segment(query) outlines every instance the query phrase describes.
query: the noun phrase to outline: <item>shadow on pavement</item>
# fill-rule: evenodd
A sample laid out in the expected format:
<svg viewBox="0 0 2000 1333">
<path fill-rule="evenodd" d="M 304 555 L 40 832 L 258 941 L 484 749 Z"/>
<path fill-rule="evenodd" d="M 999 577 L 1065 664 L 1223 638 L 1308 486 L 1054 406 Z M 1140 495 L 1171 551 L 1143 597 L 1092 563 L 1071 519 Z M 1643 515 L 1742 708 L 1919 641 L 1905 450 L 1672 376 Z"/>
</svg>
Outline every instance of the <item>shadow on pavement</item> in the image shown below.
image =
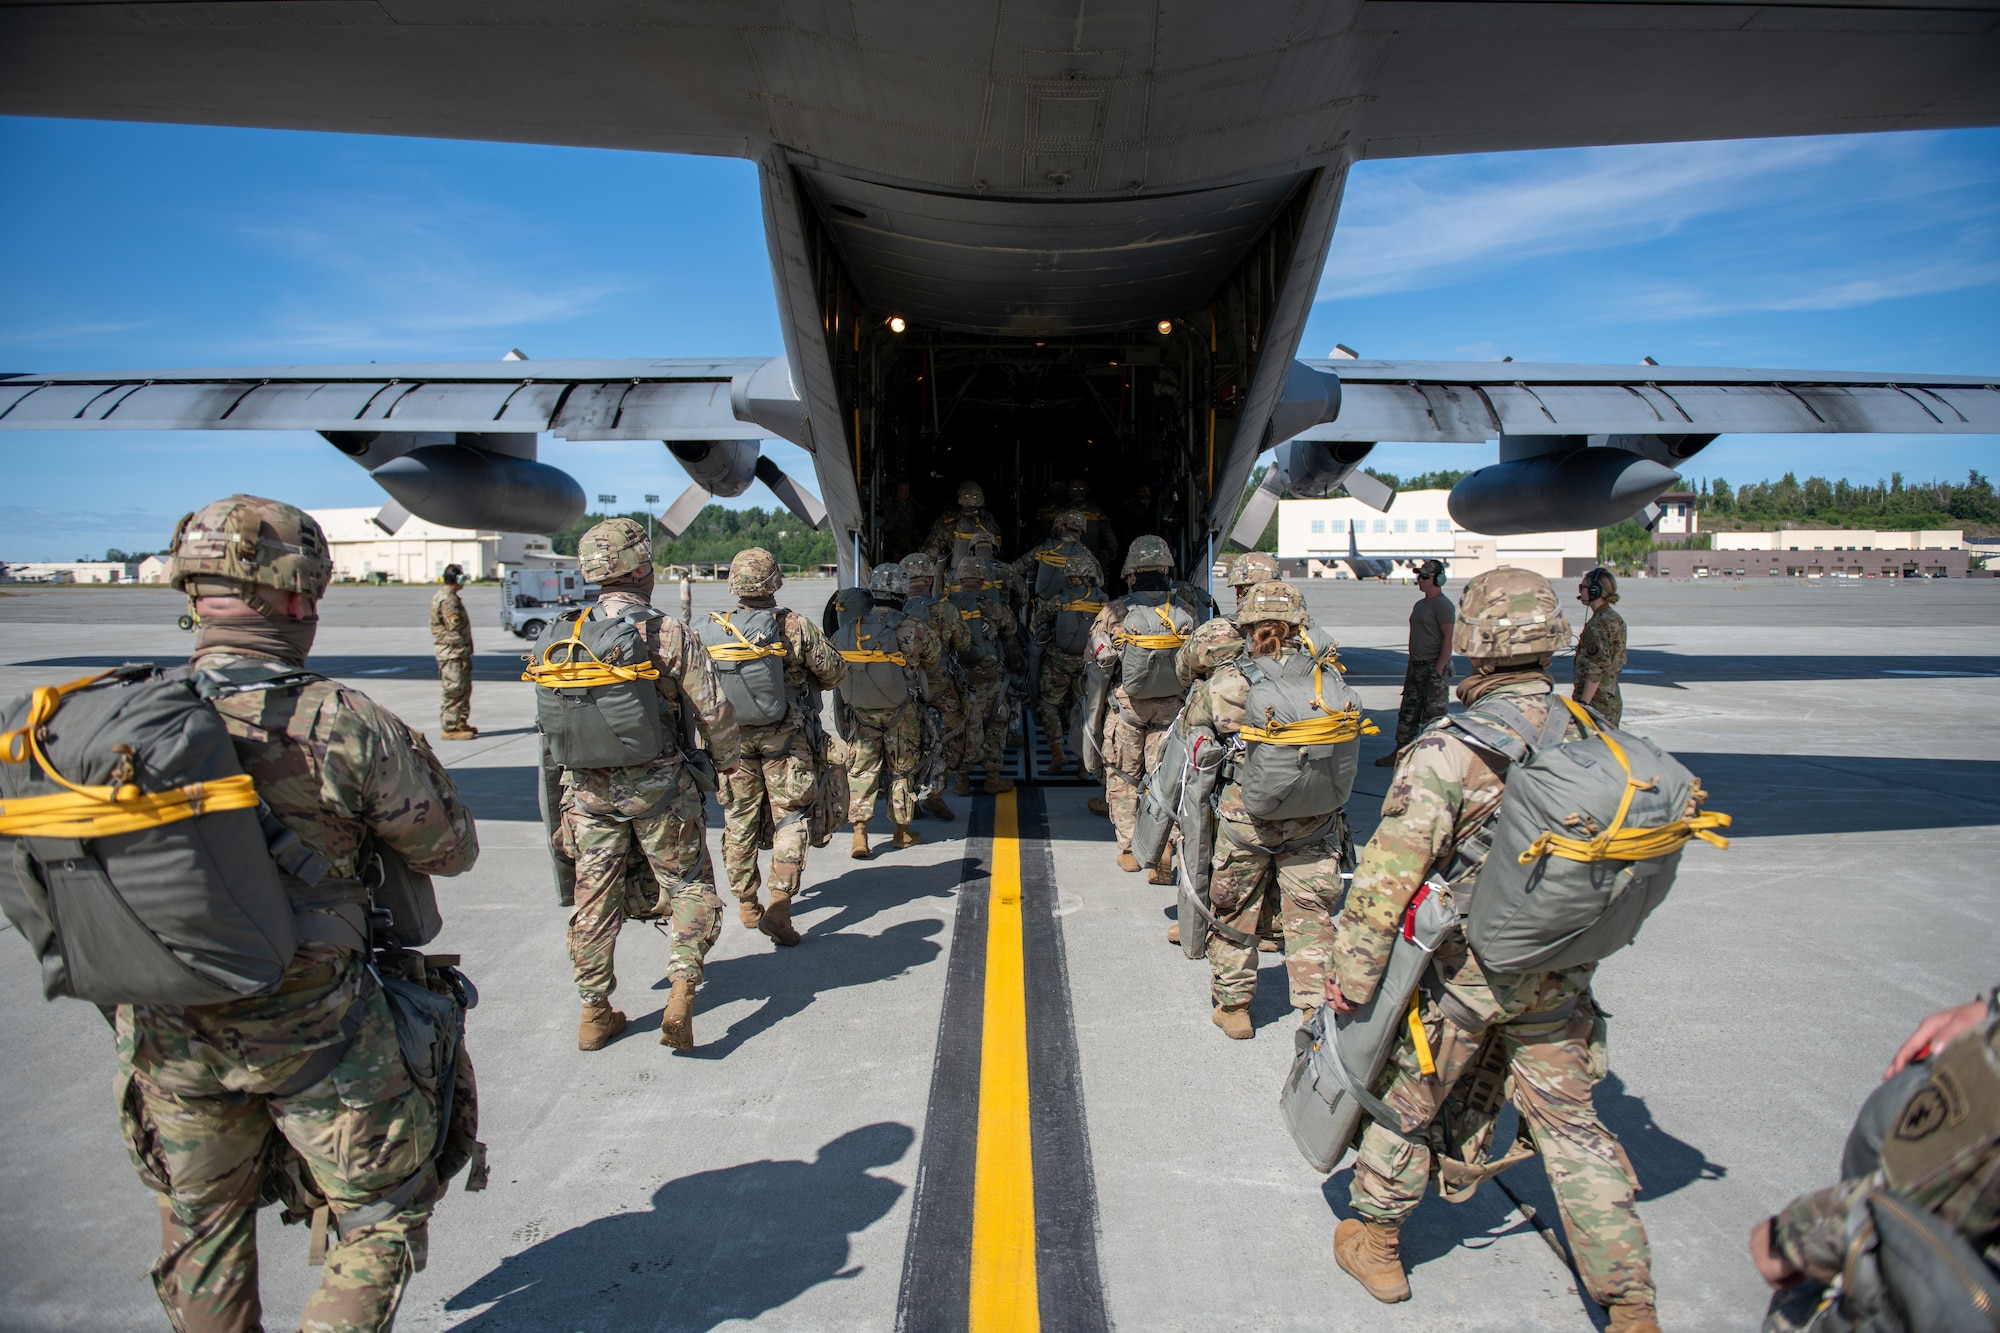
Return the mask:
<svg viewBox="0 0 2000 1333">
<path fill-rule="evenodd" d="M 831 916 L 800 923 L 809 941 L 840 933 L 894 907 L 924 899 L 953 899 L 962 882 L 979 880 L 985 873 L 982 861 L 974 860 L 969 870 L 962 859 L 931 865 L 882 865 L 879 851 L 876 860 L 856 864 L 840 876 L 808 887 L 796 901 L 795 909 L 800 915 L 829 907 L 837 908 Z M 822 856 L 839 849 L 838 841 L 823 850 L 815 850 L 813 856 Z"/>
<path fill-rule="evenodd" d="M 848 1266 L 851 1236 L 878 1222 L 894 1207 L 905 1186 L 870 1171 L 902 1160 L 915 1140 L 914 1130 L 898 1122 L 880 1122 L 845 1133 L 824 1145 L 814 1160 L 762 1160 L 673 1179 L 654 1192 L 649 1210 L 598 1218 L 532 1246 L 446 1299 L 447 1311 L 490 1306 L 455 1328 L 483 1333 L 538 1333 L 552 1329 L 616 1333 L 638 1330 L 700 1331 L 779 1308 L 820 1283 L 854 1277 L 863 1270 Z"/>
<path fill-rule="evenodd" d="M 537 797 L 538 768 L 527 765 L 486 767 L 460 766 L 449 769 L 450 775 L 464 803 L 478 819 L 541 821 Z"/>
<path fill-rule="evenodd" d="M 1706 808 L 1731 813 L 1735 822 L 1727 833 L 1733 838 L 2000 825 L 2000 761 L 1893 758 L 1858 755 L 1733 754 L 1680 752 L 1675 756 L 1700 779 L 1710 795 Z"/>
</svg>

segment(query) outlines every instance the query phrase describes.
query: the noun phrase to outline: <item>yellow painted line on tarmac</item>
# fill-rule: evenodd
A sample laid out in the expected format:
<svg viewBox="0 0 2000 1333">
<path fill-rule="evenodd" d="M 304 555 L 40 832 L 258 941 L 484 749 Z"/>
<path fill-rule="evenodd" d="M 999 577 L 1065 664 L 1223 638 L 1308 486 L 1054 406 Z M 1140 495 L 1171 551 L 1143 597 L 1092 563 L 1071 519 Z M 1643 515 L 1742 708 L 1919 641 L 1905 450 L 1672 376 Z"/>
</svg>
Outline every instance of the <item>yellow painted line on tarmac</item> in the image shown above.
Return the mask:
<svg viewBox="0 0 2000 1333">
<path fill-rule="evenodd" d="M 1016 795 L 1010 792 L 997 795 L 989 895 L 970 1275 L 969 1326 L 971 1333 L 1039 1333 L 1032 1150 L 1030 1122 L 1020 856 Z"/>
</svg>

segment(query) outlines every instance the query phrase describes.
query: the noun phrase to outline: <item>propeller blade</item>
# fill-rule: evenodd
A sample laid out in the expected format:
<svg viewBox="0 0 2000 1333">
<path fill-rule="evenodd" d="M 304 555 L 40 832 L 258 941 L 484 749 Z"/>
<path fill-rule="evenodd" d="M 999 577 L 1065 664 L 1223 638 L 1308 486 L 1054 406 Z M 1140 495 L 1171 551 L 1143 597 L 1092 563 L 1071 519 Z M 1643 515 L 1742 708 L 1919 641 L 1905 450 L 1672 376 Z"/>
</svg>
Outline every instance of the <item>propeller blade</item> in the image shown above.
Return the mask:
<svg viewBox="0 0 2000 1333">
<path fill-rule="evenodd" d="M 789 510 L 816 529 L 824 528 L 828 513 L 819 498 L 793 480 L 768 458 L 760 455 L 755 469 L 756 475 Z"/>
<path fill-rule="evenodd" d="M 1653 531 L 1664 514 L 1662 507 L 1656 503 L 1648 503 L 1643 509 L 1638 512 L 1634 516 L 1648 532 Z"/>
<path fill-rule="evenodd" d="M 1283 479 L 1279 469 L 1275 465 L 1266 472 L 1264 481 L 1251 496 L 1228 540 L 1243 550 L 1251 550 L 1261 538 L 1276 510 L 1283 488 Z"/>
<path fill-rule="evenodd" d="M 1397 492 L 1368 471 L 1357 469 L 1345 478 L 1344 484 L 1350 496 L 1379 512 L 1387 512 L 1395 499 Z"/>
<path fill-rule="evenodd" d="M 660 526 L 670 540 L 677 540 L 687 529 L 712 497 L 710 492 L 698 484 L 691 484 L 660 518 Z"/>
<path fill-rule="evenodd" d="M 409 511 L 398 501 L 392 499 L 384 504 L 371 521 L 386 534 L 395 535 L 411 516 Z"/>
</svg>

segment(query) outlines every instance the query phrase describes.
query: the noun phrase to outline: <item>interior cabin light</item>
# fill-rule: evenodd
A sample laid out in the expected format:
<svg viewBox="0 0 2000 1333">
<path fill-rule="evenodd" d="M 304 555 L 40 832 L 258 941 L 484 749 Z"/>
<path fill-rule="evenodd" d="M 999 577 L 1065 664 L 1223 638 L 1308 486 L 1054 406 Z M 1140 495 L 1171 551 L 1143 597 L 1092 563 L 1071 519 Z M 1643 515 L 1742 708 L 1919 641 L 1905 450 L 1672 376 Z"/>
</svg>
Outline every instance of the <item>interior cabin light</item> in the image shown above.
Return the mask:
<svg viewBox="0 0 2000 1333">
<path fill-rule="evenodd" d="M 887 325 L 891 332 L 897 334 L 903 333 L 906 328 L 906 321 L 899 315 L 893 315 L 887 321 Z"/>
<path fill-rule="evenodd" d="M 1171 334 L 1173 330 L 1173 322 L 1169 319 L 1163 319 L 1158 322 L 1156 326 L 1158 333 L 1163 336 L 1167 336 Z"/>
</svg>

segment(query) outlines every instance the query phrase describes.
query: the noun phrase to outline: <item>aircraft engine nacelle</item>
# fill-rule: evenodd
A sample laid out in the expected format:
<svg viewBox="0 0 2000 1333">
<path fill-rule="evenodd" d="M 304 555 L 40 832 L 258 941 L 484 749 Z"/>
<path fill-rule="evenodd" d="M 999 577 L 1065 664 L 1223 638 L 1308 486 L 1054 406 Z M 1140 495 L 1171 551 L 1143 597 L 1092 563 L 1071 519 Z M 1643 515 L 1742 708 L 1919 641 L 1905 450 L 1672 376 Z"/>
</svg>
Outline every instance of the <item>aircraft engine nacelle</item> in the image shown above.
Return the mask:
<svg viewBox="0 0 2000 1333">
<path fill-rule="evenodd" d="M 373 469 L 371 475 L 405 510 L 427 520 L 451 527 L 545 534 L 560 531 L 584 514 L 585 496 L 577 480 L 561 470 L 533 460 L 493 452 L 464 444 L 436 444 L 415 448 Z"/>
<path fill-rule="evenodd" d="M 724 440 L 720 441 L 667 441 L 666 446 L 694 482 L 711 495 L 732 498 L 743 494 L 757 478 L 757 465 L 761 452 L 761 442 L 756 440 Z"/>
<path fill-rule="evenodd" d="M 1496 464 L 1471 473 L 1453 486 L 1447 509 L 1458 527 L 1482 534 L 1501 535 L 1601 528 L 1633 516 L 1681 479 L 1677 473 L 1659 463 L 1623 449 L 1591 446 Z"/>
<path fill-rule="evenodd" d="M 1290 443 L 1284 465 L 1287 476 L 1286 487 L 1293 495 L 1303 498 L 1324 498 L 1330 496 L 1345 483 L 1356 467 L 1368 456 L 1374 444 L 1359 442 L 1328 442 L 1308 440 L 1295 440 Z"/>
</svg>

